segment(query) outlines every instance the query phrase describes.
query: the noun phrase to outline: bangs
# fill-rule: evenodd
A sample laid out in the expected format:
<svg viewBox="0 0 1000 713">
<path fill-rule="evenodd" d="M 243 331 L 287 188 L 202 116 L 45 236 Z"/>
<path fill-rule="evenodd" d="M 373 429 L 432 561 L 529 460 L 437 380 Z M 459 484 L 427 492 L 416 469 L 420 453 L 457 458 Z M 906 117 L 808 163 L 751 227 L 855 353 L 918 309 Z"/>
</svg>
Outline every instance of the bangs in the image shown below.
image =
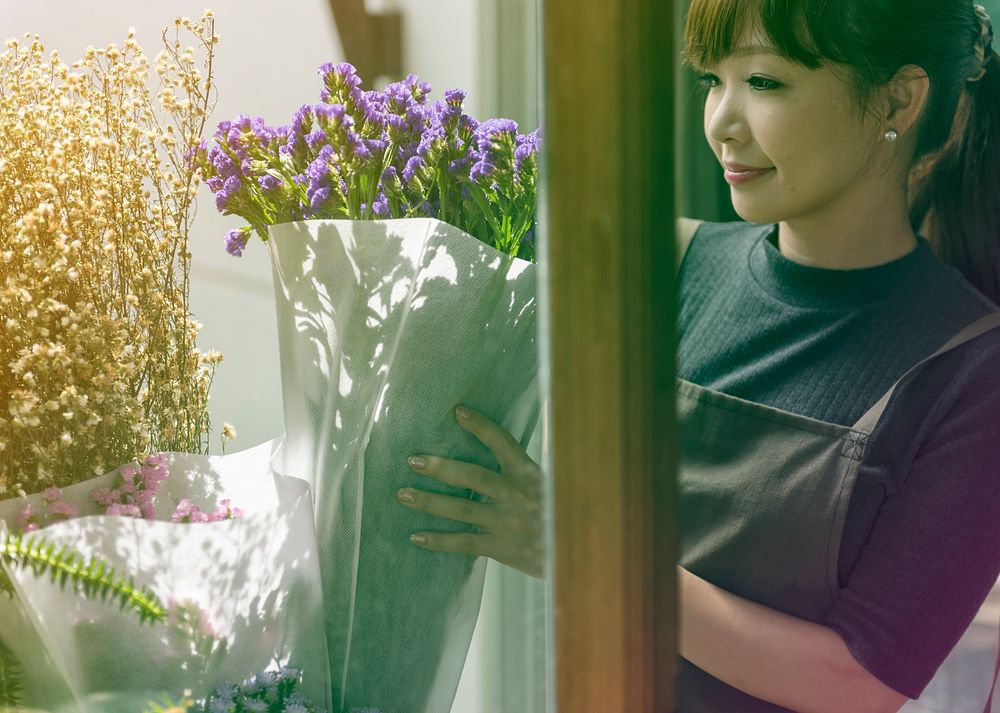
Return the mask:
<svg viewBox="0 0 1000 713">
<path fill-rule="evenodd" d="M 684 31 L 684 47 L 681 57 L 682 63 L 700 72 L 708 65 L 717 63 L 732 52 L 745 28 L 749 26 L 767 37 L 781 56 L 815 70 L 822 62 L 822 55 L 817 51 L 808 20 L 810 0 L 692 0 Z M 828 3 L 818 2 L 822 6 Z"/>
</svg>

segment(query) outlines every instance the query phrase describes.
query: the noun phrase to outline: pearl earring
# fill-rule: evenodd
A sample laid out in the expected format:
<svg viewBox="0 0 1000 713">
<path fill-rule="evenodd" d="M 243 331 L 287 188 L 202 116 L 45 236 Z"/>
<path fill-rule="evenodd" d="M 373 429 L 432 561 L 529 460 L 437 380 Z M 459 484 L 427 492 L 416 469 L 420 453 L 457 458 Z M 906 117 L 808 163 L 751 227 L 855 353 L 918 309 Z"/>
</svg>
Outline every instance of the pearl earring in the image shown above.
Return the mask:
<svg viewBox="0 0 1000 713">
<path fill-rule="evenodd" d="M 896 141 L 898 137 L 898 133 L 893 129 L 889 129 L 885 134 L 885 139 L 890 142 Z"/>
</svg>

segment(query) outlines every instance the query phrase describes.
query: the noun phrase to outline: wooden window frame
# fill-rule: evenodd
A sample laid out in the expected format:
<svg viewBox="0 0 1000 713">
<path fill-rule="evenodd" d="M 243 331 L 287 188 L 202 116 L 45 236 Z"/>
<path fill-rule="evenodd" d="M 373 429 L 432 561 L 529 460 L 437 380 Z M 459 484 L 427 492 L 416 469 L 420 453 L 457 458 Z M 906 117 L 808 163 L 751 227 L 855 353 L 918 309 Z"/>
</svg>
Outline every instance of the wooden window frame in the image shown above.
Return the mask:
<svg viewBox="0 0 1000 713">
<path fill-rule="evenodd" d="M 674 176 L 674 105 L 675 31 L 680 8 L 662 0 L 544 0 L 544 155 L 542 165 L 540 311 L 547 350 L 542 392 L 549 395 L 550 534 L 554 542 L 555 651 L 554 658 L 556 711 L 673 712 L 677 665 L 676 528 L 677 518 L 675 394 Z"/>
</svg>

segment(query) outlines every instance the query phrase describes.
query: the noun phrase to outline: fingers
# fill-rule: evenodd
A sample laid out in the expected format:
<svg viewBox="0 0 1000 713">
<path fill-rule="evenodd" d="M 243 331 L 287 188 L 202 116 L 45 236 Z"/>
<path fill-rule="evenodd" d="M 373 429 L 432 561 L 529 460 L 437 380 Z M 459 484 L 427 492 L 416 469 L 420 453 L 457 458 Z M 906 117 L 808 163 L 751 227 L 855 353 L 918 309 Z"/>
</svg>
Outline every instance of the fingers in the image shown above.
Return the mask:
<svg viewBox="0 0 1000 713">
<path fill-rule="evenodd" d="M 464 498 L 459 498 L 436 493 L 408 488 L 398 490 L 397 497 L 400 502 L 408 507 L 431 515 L 476 525 L 489 529 L 496 527 L 497 523 L 495 510 L 490 503 L 480 503 Z"/>
<path fill-rule="evenodd" d="M 493 536 L 488 534 L 420 532 L 411 536 L 411 541 L 423 549 L 441 552 L 467 554 L 491 557 Z"/>
<path fill-rule="evenodd" d="M 525 451 L 514 437 L 505 429 L 481 414 L 467 407 L 461 406 L 456 409 L 457 422 L 467 430 L 471 432 L 485 445 L 492 451 L 501 467 L 501 472 L 509 473 L 521 467 L 526 460 L 530 461 Z M 467 413 L 467 417 L 462 416 L 463 410 Z"/>
<path fill-rule="evenodd" d="M 422 455 L 412 457 L 407 461 L 410 467 L 420 473 L 457 487 L 466 488 L 494 500 L 500 499 L 506 496 L 510 486 L 499 478 L 496 472 L 471 463 L 432 456 Z M 416 459 L 422 460 L 424 465 L 420 465 Z"/>
</svg>

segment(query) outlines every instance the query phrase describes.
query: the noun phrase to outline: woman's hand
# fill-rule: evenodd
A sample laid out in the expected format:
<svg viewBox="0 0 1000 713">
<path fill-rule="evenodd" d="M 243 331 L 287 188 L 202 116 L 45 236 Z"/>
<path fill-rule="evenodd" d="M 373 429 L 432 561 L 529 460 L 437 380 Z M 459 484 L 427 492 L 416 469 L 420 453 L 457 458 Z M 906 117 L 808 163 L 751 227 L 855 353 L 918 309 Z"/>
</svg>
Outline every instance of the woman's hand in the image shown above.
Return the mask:
<svg viewBox="0 0 1000 713">
<path fill-rule="evenodd" d="M 474 464 L 431 456 L 411 456 L 407 463 L 417 472 L 455 486 L 472 490 L 489 498 L 485 503 L 408 488 L 398 490 L 397 497 L 407 507 L 433 515 L 479 526 L 482 534 L 421 532 L 410 536 L 414 543 L 427 550 L 486 556 L 536 578 L 543 578 L 542 510 L 541 505 L 541 470 L 507 430 L 468 408 L 468 418 L 463 418 L 460 406 L 456 411 L 458 422 L 491 450 L 500 465 L 499 473 Z M 423 459 L 423 466 L 413 459 Z"/>
</svg>

